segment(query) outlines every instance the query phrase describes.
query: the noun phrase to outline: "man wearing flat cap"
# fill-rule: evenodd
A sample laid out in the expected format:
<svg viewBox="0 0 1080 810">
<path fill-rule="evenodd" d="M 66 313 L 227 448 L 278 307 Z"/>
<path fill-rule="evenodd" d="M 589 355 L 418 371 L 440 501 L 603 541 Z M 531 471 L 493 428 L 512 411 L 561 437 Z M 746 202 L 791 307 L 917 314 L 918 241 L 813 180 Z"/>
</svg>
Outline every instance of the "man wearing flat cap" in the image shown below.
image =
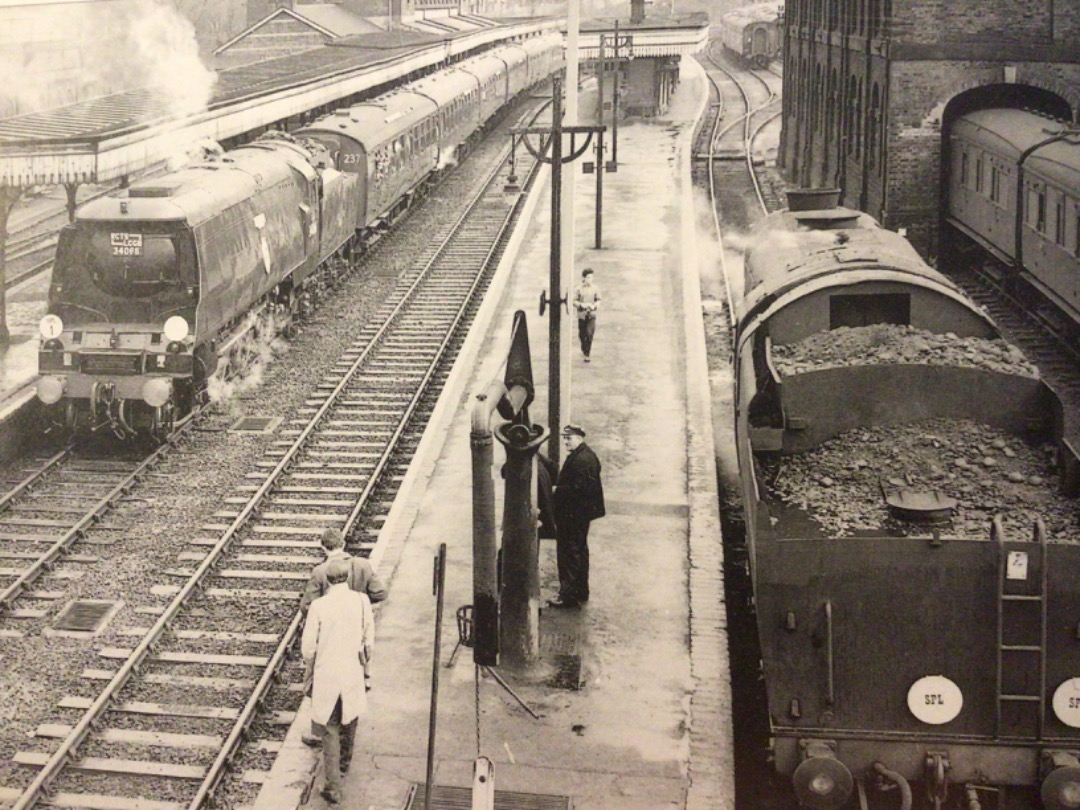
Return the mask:
<svg viewBox="0 0 1080 810">
<path fill-rule="evenodd" d="M 340 802 L 342 777 L 350 765 L 359 717 L 367 711 L 364 671 L 374 643 L 374 622 L 371 604 L 367 595 L 350 589 L 348 582 L 351 568 L 348 560 L 332 560 L 325 573 L 329 586 L 327 592 L 312 603 L 308 612 L 301 641 L 301 649 L 305 665 L 305 680 L 312 679 L 311 717 L 313 733 L 323 739 L 325 782 L 322 795 L 331 805 Z"/>
<path fill-rule="evenodd" d="M 577 425 L 569 424 L 562 429 L 561 435 L 567 454 L 557 479 L 553 494 L 557 560 L 560 588 L 558 598 L 549 601 L 549 607 L 569 609 L 589 600 L 589 551 L 587 543 L 590 522 L 606 515 L 601 477 L 601 465 L 595 453 L 584 441 L 585 431 Z"/>
</svg>

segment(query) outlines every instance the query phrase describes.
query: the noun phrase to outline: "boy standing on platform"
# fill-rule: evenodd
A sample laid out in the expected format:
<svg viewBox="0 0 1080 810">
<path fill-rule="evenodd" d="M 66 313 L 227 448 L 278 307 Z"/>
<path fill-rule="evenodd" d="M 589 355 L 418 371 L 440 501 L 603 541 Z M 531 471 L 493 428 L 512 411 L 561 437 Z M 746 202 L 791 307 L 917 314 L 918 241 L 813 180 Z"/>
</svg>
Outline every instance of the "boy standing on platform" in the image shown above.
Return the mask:
<svg viewBox="0 0 1080 810">
<path fill-rule="evenodd" d="M 585 362 L 590 362 L 591 349 L 596 327 L 596 314 L 600 300 L 600 292 L 593 282 L 594 271 L 590 268 L 585 268 L 582 273 L 582 281 L 575 293 L 575 306 L 578 316 L 579 339 Z"/>
</svg>

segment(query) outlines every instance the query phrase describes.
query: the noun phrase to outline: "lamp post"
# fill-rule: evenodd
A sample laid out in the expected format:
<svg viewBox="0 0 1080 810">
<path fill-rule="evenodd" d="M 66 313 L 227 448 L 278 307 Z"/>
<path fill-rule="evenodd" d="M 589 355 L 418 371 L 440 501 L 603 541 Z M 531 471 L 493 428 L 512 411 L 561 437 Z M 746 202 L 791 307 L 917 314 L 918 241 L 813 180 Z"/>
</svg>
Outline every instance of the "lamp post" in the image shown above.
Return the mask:
<svg viewBox="0 0 1080 810">
<path fill-rule="evenodd" d="M 593 134 L 601 132 L 603 128 L 595 126 L 563 126 L 562 121 L 561 81 L 557 77 L 553 82 L 553 118 L 551 127 L 516 128 L 511 131 L 515 146 L 520 141 L 536 160 L 551 164 L 551 225 L 549 271 L 549 290 L 541 293 L 539 312 L 542 317 L 550 305 L 551 313 L 549 324 L 549 384 L 548 413 L 549 427 L 554 434 L 562 421 L 562 361 L 564 345 L 562 339 L 562 308 L 567 305 L 568 297 L 562 293 L 565 254 L 563 247 L 565 237 L 563 214 L 567 193 L 564 189 L 562 166 L 580 158 L 590 146 Z M 555 442 L 550 448 L 549 456 L 557 465 L 560 460 L 560 449 Z M 563 135 L 570 135 L 569 152 L 563 153 Z M 584 142 L 578 145 L 577 135 L 586 135 Z M 529 136 L 538 137 L 538 144 L 534 146 Z"/>
</svg>

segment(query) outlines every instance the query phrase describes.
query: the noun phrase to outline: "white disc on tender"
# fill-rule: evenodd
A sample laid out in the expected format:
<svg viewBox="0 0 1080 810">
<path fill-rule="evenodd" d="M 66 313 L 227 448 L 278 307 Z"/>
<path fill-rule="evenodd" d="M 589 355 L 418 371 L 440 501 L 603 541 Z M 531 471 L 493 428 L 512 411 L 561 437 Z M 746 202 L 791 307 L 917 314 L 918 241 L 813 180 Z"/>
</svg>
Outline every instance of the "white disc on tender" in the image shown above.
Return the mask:
<svg viewBox="0 0 1080 810">
<path fill-rule="evenodd" d="M 1058 686 L 1054 693 L 1052 700 L 1052 707 L 1055 714 L 1061 722 L 1072 728 L 1080 728 L 1080 678 L 1071 678 Z"/>
<path fill-rule="evenodd" d="M 950 722 L 958 716 L 963 706 L 963 696 L 959 687 L 952 680 L 940 675 L 931 675 L 919 679 L 910 686 L 907 698 L 909 710 L 920 721 L 934 726 Z"/>
</svg>

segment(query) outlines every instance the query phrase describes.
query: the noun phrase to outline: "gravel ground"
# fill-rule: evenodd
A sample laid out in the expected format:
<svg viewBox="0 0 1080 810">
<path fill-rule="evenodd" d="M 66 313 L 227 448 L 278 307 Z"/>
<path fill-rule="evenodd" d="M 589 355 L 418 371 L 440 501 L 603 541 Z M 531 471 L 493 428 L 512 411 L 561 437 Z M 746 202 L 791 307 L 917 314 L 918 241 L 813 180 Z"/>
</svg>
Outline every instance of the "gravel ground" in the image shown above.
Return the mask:
<svg viewBox="0 0 1080 810">
<path fill-rule="evenodd" d="M 785 503 L 803 509 L 827 532 L 838 537 L 865 530 L 907 533 L 912 527 L 889 517 L 881 489 L 908 488 L 920 491 L 938 491 L 958 501 L 951 525 L 942 530 L 945 535 L 988 537 L 991 518 L 1000 513 L 1011 538 L 1030 539 L 1035 517 L 1042 517 L 1052 540 L 1080 541 L 1074 501 L 1058 496 L 1052 445 L 1032 445 L 998 430 L 968 421 L 942 419 L 904 425 L 853 430 L 826 442 L 811 452 L 785 457 L 779 467 L 768 471 L 764 479 L 773 481 L 770 491 Z"/>
<path fill-rule="evenodd" d="M 980 368 L 1038 378 L 1038 370 L 1026 360 L 1021 350 L 999 339 L 994 340 L 972 337 L 961 338 L 952 333 L 938 334 L 907 325 L 876 324 L 864 327 L 842 327 L 826 332 L 816 333 L 797 343 L 773 346 L 772 357 L 782 376 L 841 366 L 909 363 Z"/>
<path fill-rule="evenodd" d="M 247 379 L 222 391 L 213 413 L 200 424 L 194 435 L 150 474 L 108 518 L 108 525 L 125 527 L 122 532 L 93 531 L 90 538 L 109 537 L 115 543 L 82 547 L 78 551 L 99 556 L 100 562 L 77 565 L 83 576 L 73 580 L 44 579 L 39 588 L 66 592 L 44 620 L 0 619 L 0 630 L 17 631 L 21 636 L 0 637 L 0 743 L 0 784 L 16 787 L 27 784 L 34 773 L 10 762 L 16 750 L 54 750 L 56 742 L 32 736 L 40 723 L 78 720 L 81 712 L 58 713 L 57 702 L 67 694 L 96 695 L 98 690 L 79 677 L 84 668 L 115 669 L 118 664 L 98 657 L 103 647 L 133 647 L 138 640 L 116 632 L 121 628 L 150 626 L 155 617 L 134 609 L 165 605 L 168 601 L 147 591 L 162 569 L 191 569 L 193 564 L 178 559 L 178 553 L 191 550 L 187 540 L 212 535 L 199 527 L 222 520 L 213 516 L 278 436 L 228 433 L 227 428 L 241 416 L 284 417 L 283 429 L 387 297 L 400 274 L 429 243 L 432 231 L 452 216 L 461 193 L 454 184 L 475 181 L 484 157 L 456 169 L 454 182 L 439 188 L 390 235 L 382 240 L 357 270 L 287 342 L 279 338 L 263 350 L 267 359 Z M 47 631 L 56 614 L 71 599 L 122 599 L 124 606 L 103 631 L 93 638 L 57 637 Z M 196 626 L 232 630 L 257 629 L 271 605 L 229 601 L 242 610 L 223 623 L 210 619 Z M 238 806 L 253 801 L 259 787 L 231 779 L 220 797 L 220 807 Z M 294 711 L 300 695 L 282 688 L 269 699 L 270 709 Z M 266 752 L 244 752 L 238 772 L 250 767 L 268 767 Z M 221 693 L 191 691 L 192 704 L 224 703 Z M 286 729 L 259 721 L 255 727 L 281 739 Z M 287 663 L 284 682 L 298 679 L 298 663 Z M 211 615 L 220 615 L 220 602 L 204 600 L 201 606 Z M 122 700 L 150 699 L 142 687 L 122 696 Z M 19 460 L 4 462 L 14 472 Z M 109 746 L 96 742 L 95 753 Z"/>
</svg>

